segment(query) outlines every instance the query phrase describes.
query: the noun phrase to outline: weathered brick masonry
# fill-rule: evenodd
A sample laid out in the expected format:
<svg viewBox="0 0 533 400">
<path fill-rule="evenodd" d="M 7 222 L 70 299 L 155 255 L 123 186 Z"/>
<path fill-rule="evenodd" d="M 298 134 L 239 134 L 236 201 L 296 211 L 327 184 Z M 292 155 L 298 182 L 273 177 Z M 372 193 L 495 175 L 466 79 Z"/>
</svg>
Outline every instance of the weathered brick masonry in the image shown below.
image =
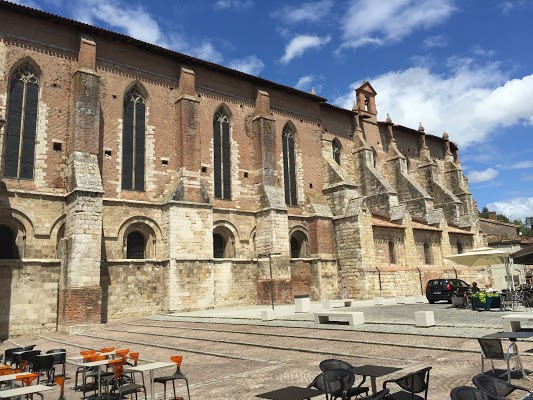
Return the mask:
<svg viewBox="0 0 533 400">
<path fill-rule="evenodd" d="M 270 304 L 272 285 L 276 303 L 292 302 L 294 295 L 309 294 L 313 300 L 347 297 L 362 298 L 421 294 L 428 279 L 439 276 L 457 276 L 468 280 L 489 278 L 484 271 L 461 269 L 443 257 L 484 244 L 475 205 L 462 172 L 456 146 L 445 133 L 440 137 L 426 134 L 424 128 L 413 129 L 378 119 L 374 90 L 368 81 L 356 90 L 353 110 L 346 110 L 327 104 L 326 99 L 93 27 L 17 5 L 0 2 L 0 118 L 7 120 L 0 129 L 0 232 L 5 259 L 0 260 L 0 336 L 43 332 L 77 325 L 98 324 L 111 319 L 183 310 L 246 304 Z M 17 123 L 13 85 L 20 84 L 20 71 L 30 75 L 38 89 L 31 179 L 19 177 L 5 168 L 6 156 L 13 160 L 13 132 Z"/>
</svg>

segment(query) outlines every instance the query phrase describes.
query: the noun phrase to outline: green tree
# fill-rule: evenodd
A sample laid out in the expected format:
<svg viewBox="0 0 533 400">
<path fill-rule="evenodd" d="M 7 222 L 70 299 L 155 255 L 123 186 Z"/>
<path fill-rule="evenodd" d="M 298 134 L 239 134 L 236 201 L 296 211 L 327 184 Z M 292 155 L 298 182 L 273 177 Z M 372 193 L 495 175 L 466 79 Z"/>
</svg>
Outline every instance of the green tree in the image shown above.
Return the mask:
<svg viewBox="0 0 533 400">
<path fill-rule="evenodd" d="M 479 217 L 487 219 L 489 218 L 489 211 L 487 207 L 486 206 L 482 208 L 481 212 L 479 212 Z"/>
</svg>

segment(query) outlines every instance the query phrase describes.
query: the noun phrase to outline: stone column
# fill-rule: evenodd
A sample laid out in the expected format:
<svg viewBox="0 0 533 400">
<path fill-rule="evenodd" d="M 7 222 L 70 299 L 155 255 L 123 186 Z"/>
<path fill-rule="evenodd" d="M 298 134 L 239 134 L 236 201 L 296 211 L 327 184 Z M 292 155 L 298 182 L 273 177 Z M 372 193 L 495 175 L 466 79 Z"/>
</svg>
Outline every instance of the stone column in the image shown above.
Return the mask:
<svg viewBox="0 0 533 400">
<path fill-rule="evenodd" d="M 168 219 L 167 234 L 169 265 L 168 288 L 166 311 L 170 312 L 185 309 L 214 307 L 213 243 L 213 208 L 201 177 L 201 150 L 209 152 L 208 144 L 202 143 L 197 124 L 197 117 L 199 101 L 195 94 L 195 73 L 191 70 L 182 67 L 178 92 L 178 98 L 175 104 L 178 164 L 177 179 L 175 187 L 168 201 L 166 212 Z"/>
<path fill-rule="evenodd" d="M 80 42 L 79 67 L 73 77 L 74 97 L 72 126 L 73 130 L 67 149 L 69 153 L 67 164 L 67 193 L 65 210 L 66 218 L 64 243 L 65 255 L 62 266 L 59 290 L 58 319 L 58 330 L 70 332 L 80 330 L 85 326 L 101 323 L 102 291 L 100 285 L 101 244 L 102 226 L 102 203 L 103 189 L 98 160 L 99 146 L 100 120 L 99 77 L 96 73 L 96 44 L 90 37 L 82 37 Z"/>
<path fill-rule="evenodd" d="M 279 184 L 283 181 L 278 173 L 277 167 L 279 151 L 276 150 L 276 135 L 275 122 L 271 115 L 269 93 L 262 91 L 257 92 L 255 116 L 251 123 L 254 136 L 258 141 L 261 157 L 261 181 L 260 194 L 261 210 L 257 215 L 256 247 L 258 255 L 277 254 L 271 257 L 271 262 L 265 257 L 260 258 L 258 278 L 258 302 L 268 304 L 271 300 L 270 264 L 272 267 L 272 275 L 274 287 L 274 297 L 276 303 L 283 303 L 292 302 L 292 293 L 290 277 L 289 250 L 289 231 L 287 207 L 285 203 L 284 190 Z"/>
</svg>

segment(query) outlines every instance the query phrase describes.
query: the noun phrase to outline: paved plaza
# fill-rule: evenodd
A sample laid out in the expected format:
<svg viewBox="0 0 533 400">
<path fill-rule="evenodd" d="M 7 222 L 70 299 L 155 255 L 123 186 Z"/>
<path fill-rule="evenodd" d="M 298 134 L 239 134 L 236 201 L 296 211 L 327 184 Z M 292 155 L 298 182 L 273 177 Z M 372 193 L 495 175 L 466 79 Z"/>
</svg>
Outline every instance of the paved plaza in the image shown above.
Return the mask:
<svg viewBox="0 0 533 400">
<path fill-rule="evenodd" d="M 110 323 L 97 330 L 71 336 L 55 333 L 33 337 L 19 337 L 1 343 L 0 351 L 19 345 L 37 344 L 36 349 L 66 348 L 69 356 L 76 355 L 83 349 L 98 349 L 110 346 L 140 351 L 140 364 L 149 361 L 167 361 L 171 355 L 183 355 L 182 370 L 189 378 L 192 399 L 254 399 L 256 394 L 291 385 L 307 386 L 319 372 L 319 361 L 329 358 L 339 358 L 356 365 L 371 364 L 398 367 L 403 369 L 378 381 L 378 389 L 385 379 L 393 378 L 426 366 L 432 366 L 428 399 L 448 399 L 451 388 L 462 385 L 471 385 L 471 377 L 480 372 L 479 346 L 475 338 L 501 330 L 501 316 L 508 313 L 494 310 L 481 312 L 453 308 L 447 304 L 423 304 L 374 306 L 371 301 L 357 302 L 350 310 L 364 312 L 365 324 L 357 326 L 334 324 L 317 325 L 310 313 L 294 313 L 294 305 L 275 306 L 276 319 L 269 321 L 260 320 L 260 311 L 269 307 L 254 306 L 171 314 Z M 415 327 L 414 311 L 434 311 L 436 326 L 425 328 Z M 81 398 L 81 394 L 73 390 L 76 365 L 67 364 L 66 396 L 68 400 Z M 533 347 L 533 340 L 519 341 L 525 367 L 533 369 L 533 359 L 527 351 Z M 58 398 L 56 389 L 45 394 L 45 400 Z M 156 371 L 156 376 L 172 374 L 173 368 Z M 515 383 L 533 388 L 531 381 L 516 379 Z M 156 398 L 163 398 L 162 384 L 156 387 Z M 186 398 L 184 387 L 179 383 L 178 394 Z M 312 303 L 312 310 L 321 310 L 321 303 Z M 498 369 L 504 368 L 504 362 L 495 362 Z"/>
</svg>

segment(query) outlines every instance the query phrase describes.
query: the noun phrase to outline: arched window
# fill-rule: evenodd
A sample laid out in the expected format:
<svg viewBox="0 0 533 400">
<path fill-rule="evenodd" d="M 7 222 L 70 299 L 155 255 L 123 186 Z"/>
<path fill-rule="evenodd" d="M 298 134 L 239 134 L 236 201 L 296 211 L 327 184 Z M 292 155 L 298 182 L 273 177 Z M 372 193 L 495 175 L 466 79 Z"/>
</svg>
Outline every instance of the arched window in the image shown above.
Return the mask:
<svg viewBox="0 0 533 400">
<path fill-rule="evenodd" d="M 308 241 L 306 236 L 303 232 L 299 231 L 295 231 L 291 236 L 290 240 L 290 244 L 291 258 L 303 258 L 307 257 L 307 245 Z"/>
<path fill-rule="evenodd" d="M 432 264 L 432 259 L 431 248 L 428 242 L 425 242 L 423 246 L 424 252 L 424 263 L 427 264 Z"/>
<path fill-rule="evenodd" d="M 138 231 L 133 231 L 128 234 L 127 239 L 127 254 L 126 259 L 145 259 L 146 240 L 144 235 Z"/>
<path fill-rule="evenodd" d="M 233 234 L 230 229 L 224 226 L 217 226 L 213 231 L 213 258 L 234 258 L 234 238 Z"/>
<path fill-rule="evenodd" d="M 217 233 L 213 234 L 213 257 L 216 258 L 225 258 L 226 242 L 225 238 L 221 235 Z"/>
<path fill-rule="evenodd" d="M 462 254 L 463 252 L 463 248 L 462 244 L 458 241 L 457 242 L 457 254 Z"/>
<path fill-rule="evenodd" d="M 123 107 L 123 132 L 122 155 L 122 189 L 127 190 L 144 191 L 145 169 L 145 134 L 146 100 L 136 85 L 125 95 Z"/>
<path fill-rule="evenodd" d="M 14 259 L 18 258 L 18 250 L 15 241 L 15 235 L 13 231 L 10 227 L 4 225 L 0 225 L 0 259 Z"/>
<path fill-rule="evenodd" d="M 12 76 L 9 92 L 7 116 L 6 135 L 5 164 L 5 176 L 13 178 L 33 179 L 34 175 L 34 163 L 38 108 L 39 82 L 37 75 L 30 65 L 26 63 L 17 69 Z"/>
<path fill-rule="evenodd" d="M 296 206 L 297 202 L 296 168 L 295 163 L 295 149 L 294 132 L 288 124 L 284 127 L 282 135 L 283 145 L 283 157 L 284 177 L 285 201 L 287 205 Z"/>
<path fill-rule="evenodd" d="M 396 264 L 396 258 L 395 249 L 395 245 L 393 241 L 389 241 L 388 243 L 389 257 L 389 263 L 392 264 Z"/>
<path fill-rule="evenodd" d="M 230 120 L 223 107 L 221 107 L 215 115 L 213 120 L 214 154 L 214 192 L 215 198 L 227 199 L 231 199 L 231 181 L 230 172 L 231 168 L 230 155 Z"/>
<path fill-rule="evenodd" d="M 340 144 L 337 139 L 334 139 L 332 142 L 332 154 L 333 158 L 338 165 L 342 164 L 341 163 L 341 151 Z"/>
</svg>

